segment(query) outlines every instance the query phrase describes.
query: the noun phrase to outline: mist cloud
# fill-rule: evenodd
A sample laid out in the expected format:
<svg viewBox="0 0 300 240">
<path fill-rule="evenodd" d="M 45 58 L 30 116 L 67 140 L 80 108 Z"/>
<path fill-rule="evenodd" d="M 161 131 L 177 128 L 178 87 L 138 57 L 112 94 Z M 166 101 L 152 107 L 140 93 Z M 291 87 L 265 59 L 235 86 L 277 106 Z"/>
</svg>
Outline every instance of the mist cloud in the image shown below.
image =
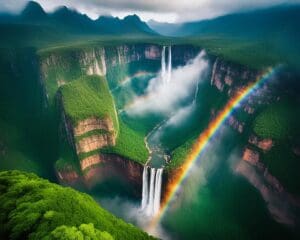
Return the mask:
<svg viewBox="0 0 300 240">
<path fill-rule="evenodd" d="M 134 224 L 141 228 L 145 231 L 154 236 L 164 240 L 168 240 L 171 239 L 168 233 L 159 225 L 154 229 L 150 230 L 148 229 L 149 225 L 149 221 L 150 222 L 152 218 L 148 218 L 150 217 L 144 214 L 146 213 L 140 210 L 140 204 L 131 201 L 123 198 L 117 197 L 113 197 L 115 198 L 102 198 L 98 199 L 101 205 L 101 206 L 130 223 Z"/>
<path fill-rule="evenodd" d="M 189 62 L 185 65 L 172 70 L 172 76 L 171 81 L 167 84 L 163 84 L 159 73 L 156 78 L 154 78 L 151 80 L 147 89 L 146 97 L 138 97 L 133 103 L 128 106 L 126 110 L 129 114 L 136 115 L 141 115 L 149 112 L 153 112 L 162 113 L 168 115 L 175 111 L 177 111 L 181 102 L 192 94 L 193 94 L 199 81 L 204 80 L 207 73 L 209 64 L 205 57 L 205 51 L 201 51 L 201 53 L 194 59 Z"/>
</svg>

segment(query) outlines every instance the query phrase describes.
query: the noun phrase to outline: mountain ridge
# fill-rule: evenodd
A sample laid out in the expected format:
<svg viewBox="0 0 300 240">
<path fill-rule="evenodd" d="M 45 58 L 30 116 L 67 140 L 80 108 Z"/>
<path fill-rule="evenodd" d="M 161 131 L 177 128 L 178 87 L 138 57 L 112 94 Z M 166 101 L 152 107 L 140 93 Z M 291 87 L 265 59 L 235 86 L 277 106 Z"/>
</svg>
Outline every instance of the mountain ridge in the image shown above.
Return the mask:
<svg viewBox="0 0 300 240">
<path fill-rule="evenodd" d="M 75 9 L 71 9 L 65 6 L 58 7 L 54 12 L 48 13 L 44 10 L 40 4 L 34 1 L 30 1 L 19 14 L 15 15 L 6 13 L 0 13 L 0 24 L 6 23 L 7 24 L 23 24 L 42 25 L 53 26 L 58 29 L 65 31 L 68 33 L 98 35 L 113 34 L 128 34 L 151 35 L 159 35 L 136 15 L 129 15 L 122 19 L 116 18 L 112 21 L 112 17 L 101 16 L 97 19 L 93 20 L 86 15 L 79 12 Z"/>
<path fill-rule="evenodd" d="M 263 8 L 245 12 L 236 12 L 217 17 L 210 19 L 180 23 L 162 23 L 154 21 L 148 21 L 148 23 L 154 30 L 163 35 L 186 37 L 194 36 L 198 36 L 210 34 L 223 34 L 227 35 L 234 34 L 239 34 L 241 35 L 250 30 L 252 31 L 259 30 L 262 32 L 266 30 L 265 28 L 270 27 L 270 30 L 276 30 L 291 26 L 296 27 L 297 20 L 300 21 L 300 4 L 290 5 L 284 4 L 268 8 Z M 164 29 L 169 26 L 169 29 Z"/>
</svg>

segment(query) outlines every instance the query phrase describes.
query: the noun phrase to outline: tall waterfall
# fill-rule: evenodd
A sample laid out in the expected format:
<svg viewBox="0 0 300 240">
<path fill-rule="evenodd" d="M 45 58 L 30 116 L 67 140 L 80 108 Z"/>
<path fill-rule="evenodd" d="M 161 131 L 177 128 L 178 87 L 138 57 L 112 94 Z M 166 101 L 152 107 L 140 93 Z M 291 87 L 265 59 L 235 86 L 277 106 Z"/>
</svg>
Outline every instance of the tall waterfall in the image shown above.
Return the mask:
<svg viewBox="0 0 300 240">
<path fill-rule="evenodd" d="M 142 187 L 143 185 L 142 192 L 142 200 L 141 206 L 142 210 L 143 208 L 144 210 L 147 205 L 148 195 L 148 173 L 146 165 L 144 168 L 143 175 L 143 183 Z"/>
<path fill-rule="evenodd" d="M 164 83 L 165 83 L 166 69 L 166 61 L 165 56 L 166 48 L 167 47 L 163 46 L 161 57 L 161 78 L 163 82 Z"/>
<path fill-rule="evenodd" d="M 166 46 L 163 46 L 161 56 L 161 78 L 163 83 L 165 84 L 169 82 L 170 82 L 171 78 L 172 64 L 172 59 L 171 46 L 168 46 L 168 64 L 167 66 L 166 53 Z"/>
<path fill-rule="evenodd" d="M 160 206 L 161 194 L 162 176 L 163 170 L 162 168 L 157 169 L 153 168 L 149 168 L 148 166 L 145 166 L 143 172 L 143 180 L 142 199 L 141 208 L 143 212 L 145 212 L 148 216 L 152 216 L 156 214 L 159 210 Z M 149 170 L 150 172 L 150 178 L 149 175 Z"/>
<path fill-rule="evenodd" d="M 170 45 L 168 48 L 169 52 L 168 50 L 168 63 L 167 78 L 167 83 L 170 82 L 171 78 L 172 62 L 171 47 Z"/>
</svg>

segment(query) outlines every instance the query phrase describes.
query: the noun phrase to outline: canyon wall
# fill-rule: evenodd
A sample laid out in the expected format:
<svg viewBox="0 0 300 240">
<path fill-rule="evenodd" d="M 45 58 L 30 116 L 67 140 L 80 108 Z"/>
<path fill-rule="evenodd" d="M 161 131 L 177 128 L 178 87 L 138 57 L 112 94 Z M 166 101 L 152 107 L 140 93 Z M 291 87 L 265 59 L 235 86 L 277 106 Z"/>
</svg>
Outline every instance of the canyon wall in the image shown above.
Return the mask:
<svg viewBox="0 0 300 240">
<path fill-rule="evenodd" d="M 140 67 L 133 70 L 137 72 L 146 65 L 155 62 L 160 66 L 162 46 L 154 44 L 124 44 L 115 46 L 93 46 L 78 48 L 70 48 L 55 50 L 51 50 L 40 54 L 40 67 L 41 79 L 44 85 L 45 93 L 45 99 L 47 99 L 47 106 L 51 106 L 54 98 L 58 99 L 57 104 L 60 108 L 61 122 L 61 126 L 68 142 L 78 157 L 80 173 L 72 168 L 66 167 L 57 173 L 60 181 L 73 183 L 77 180 L 85 182 L 89 186 L 93 183 L 101 181 L 110 175 L 118 175 L 122 180 L 126 179 L 140 189 L 141 181 L 140 177 L 142 173 L 142 165 L 117 155 L 101 154 L 98 152 L 105 147 L 115 146 L 117 138 L 116 132 L 111 119 L 98 119 L 92 116 L 79 122 L 75 126 L 65 113 L 61 93 L 57 90 L 62 86 L 85 75 L 93 75 L 104 76 L 111 73 L 114 68 L 118 71 L 126 70 L 135 64 Z M 200 50 L 200 48 L 183 45 L 181 46 L 172 46 L 172 58 L 175 65 L 184 64 L 198 54 Z M 142 67 L 137 64 L 142 62 Z"/>
<path fill-rule="evenodd" d="M 145 62 L 144 66 L 154 61 L 159 63 L 161 56 L 161 52 L 162 46 L 153 44 L 123 44 L 125 45 L 111 46 L 100 46 L 76 48 L 70 48 L 47 51 L 40 54 L 40 59 L 41 79 L 43 79 L 46 91 L 45 92 L 47 99 L 54 97 L 56 92 L 59 87 L 84 75 L 95 75 L 104 76 L 108 73 L 109 69 L 119 66 L 123 66 L 127 64 L 134 63 Z M 172 58 L 174 62 L 174 65 L 183 64 L 197 55 L 200 50 L 199 48 L 183 45 L 176 45 L 172 47 Z"/>
</svg>

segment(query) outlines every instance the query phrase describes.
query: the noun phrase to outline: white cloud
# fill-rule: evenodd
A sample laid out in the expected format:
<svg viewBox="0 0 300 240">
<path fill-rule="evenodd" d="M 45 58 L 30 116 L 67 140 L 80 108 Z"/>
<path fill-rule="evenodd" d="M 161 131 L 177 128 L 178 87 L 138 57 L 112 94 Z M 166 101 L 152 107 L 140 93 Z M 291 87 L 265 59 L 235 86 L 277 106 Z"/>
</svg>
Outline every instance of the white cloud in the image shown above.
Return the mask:
<svg viewBox="0 0 300 240">
<path fill-rule="evenodd" d="M 96 18 L 100 15 L 106 14 L 122 17 L 126 15 L 135 13 L 140 15 L 143 20 L 147 21 L 150 19 L 167 22 L 182 22 L 215 17 L 224 14 L 241 10 L 246 10 L 263 7 L 272 6 L 279 4 L 290 3 L 300 3 L 300 0 L 255 0 L 251 1 L 245 0 L 192 0 L 188 1 L 176 0 L 153 0 L 149 1 L 133 0 L 63 0 L 36 0 L 48 11 L 52 11 L 55 7 L 63 5 L 74 8 L 84 13 L 88 14 L 91 18 Z M 0 0 L 0 10 L 19 11 L 24 6 L 27 1 L 25 0 Z"/>
</svg>

